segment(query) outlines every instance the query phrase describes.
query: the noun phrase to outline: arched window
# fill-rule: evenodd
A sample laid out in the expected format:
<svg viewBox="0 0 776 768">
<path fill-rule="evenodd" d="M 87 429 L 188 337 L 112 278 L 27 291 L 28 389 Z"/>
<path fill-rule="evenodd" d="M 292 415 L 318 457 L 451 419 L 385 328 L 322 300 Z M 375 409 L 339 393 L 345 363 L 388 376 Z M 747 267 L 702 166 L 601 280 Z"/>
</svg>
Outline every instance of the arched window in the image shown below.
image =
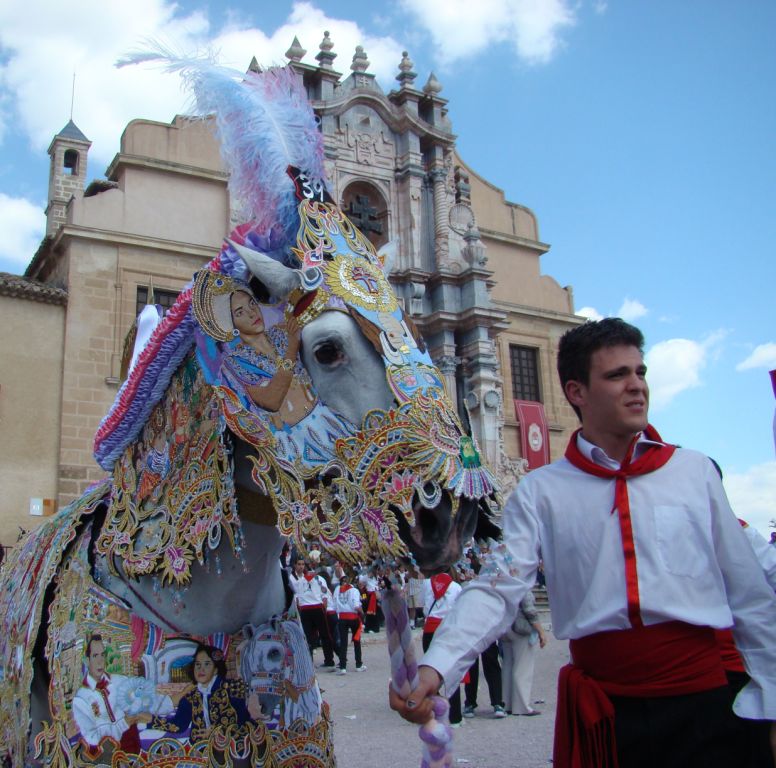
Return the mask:
<svg viewBox="0 0 776 768">
<path fill-rule="evenodd" d="M 348 185 L 342 196 L 342 209 L 354 224 L 370 240 L 377 250 L 389 240 L 388 211 L 386 202 L 379 190 L 371 184 L 365 181 L 356 181 Z"/>
<path fill-rule="evenodd" d="M 66 149 L 64 155 L 64 161 L 63 163 L 64 173 L 72 175 L 78 175 L 79 153 L 73 149 Z"/>
</svg>

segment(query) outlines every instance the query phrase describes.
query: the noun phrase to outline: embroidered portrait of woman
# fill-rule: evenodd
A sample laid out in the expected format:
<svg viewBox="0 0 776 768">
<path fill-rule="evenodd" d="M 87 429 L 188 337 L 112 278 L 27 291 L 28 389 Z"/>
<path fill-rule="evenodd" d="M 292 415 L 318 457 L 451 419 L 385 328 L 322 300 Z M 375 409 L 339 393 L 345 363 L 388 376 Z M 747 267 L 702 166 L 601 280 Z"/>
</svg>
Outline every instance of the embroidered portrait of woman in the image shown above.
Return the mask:
<svg viewBox="0 0 776 768">
<path fill-rule="evenodd" d="M 254 722 L 260 717 L 260 708 L 256 697 L 250 697 L 246 684 L 241 680 L 226 679 L 226 665 L 221 650 L 200 643 L 195 650 L 189 671 L 194 687 L 181 698 L 174 715 L 166 717 L 154 717 L 151 721 L 149 728 L 166 732 L 175 736 L 184 735 L 189 730 L 189 742 L 195 743 L 208 737 L 212 727 L 219 726 L 224 730 L 231 725 L 243 725 L 248 722 Z"/>
<path fill-rule="evenodd" d="M 196 318 L 202 330 L 212 341 L 208 350 L 203 351 L 200 344 L 200 359 L 215 383 L 229 388 L 239 397 L 244 407 L 262 418 L 272 431 L 279 444 L 279 452 L 293 461 L 298 458 L 310 463 L 315 463 L 323 448 L 333 442 L 332 437 L 346 436 L 348 427 L 342 420 L 319 401 L 310 378 L 299 358 L 302 331 L 296 318 L 272 305 L 259 302 L 248 284 L 227 276 L 207 270 L 201 270 L 196 276 L 192 300 Z M 212 349 L 214 341 L 218 351 Z"/>
</svg>

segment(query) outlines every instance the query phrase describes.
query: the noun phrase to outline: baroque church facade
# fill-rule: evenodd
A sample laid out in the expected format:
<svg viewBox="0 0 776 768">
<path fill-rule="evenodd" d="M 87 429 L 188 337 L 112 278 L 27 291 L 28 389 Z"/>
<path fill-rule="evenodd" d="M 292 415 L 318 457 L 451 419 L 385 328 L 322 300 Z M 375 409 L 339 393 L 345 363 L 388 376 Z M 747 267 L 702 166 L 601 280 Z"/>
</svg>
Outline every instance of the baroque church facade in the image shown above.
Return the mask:
<svg viewBox="0 0 776 768">
<path fill-rule="evenodd" d="M 442 87 L 432 74 L 421 87 L 406 52 L 398 66 L 397 86 L 386 94 L 371 74 L 366 53 L 358 46 L 346 77 L 335 68 L 334 44 L 325 32 L 313 65 L 301 62 L 306 53 L 295 39 L 285 56 L 302 77 L 321 124 L 331 194 L 376 247 L 394 251 L 390 280 L 405 308 L 420 329 L 461 413 L 467 413 L 483 454 L 508 489 L 525 468 L 521 425 L 513 401 L 542 403 L 548 457 L 559 457 L 576 419 L 557 382 L 554 363 L 559 336 L 582 319 L 574 314 L 572 292 L 541 272 L 540 258 L 550 247 L 540 240 L 537 219 L 527 207 L 506 201 L 503 192 L 479 176 L 458 155 Z M 46 235 L 23 276 L 0 274 L 0 317 L 9 331 L 1 342 L 0 418 L 6 438 L 0 442 L 0 479 L 5 494 L 0 504 L 0 543 L 11 544 L 18 527 L 30 528 L 38 515 L 63 507 L 103 474 L 92 457 L 92 438 L 124 378 L 125 340 L 139 310 L 149 301 L 169 306 L 196 270 L 216 255 L 224 237 L 235 224 L 217 142 L 207 121 L 178 116 L 169 124 L 137 119 L 126 125 L 118 153 L 102 178 L 86 184 L 90 141 L 72 121 L 52 140 Z"/>
</svg>

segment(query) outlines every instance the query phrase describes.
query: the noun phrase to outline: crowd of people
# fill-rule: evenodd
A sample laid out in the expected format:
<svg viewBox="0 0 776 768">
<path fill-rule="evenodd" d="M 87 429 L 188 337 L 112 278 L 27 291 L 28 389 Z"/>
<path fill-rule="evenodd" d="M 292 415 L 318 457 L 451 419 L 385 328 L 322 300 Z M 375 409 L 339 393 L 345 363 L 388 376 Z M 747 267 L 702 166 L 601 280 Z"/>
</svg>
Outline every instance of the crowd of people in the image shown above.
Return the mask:
<svg viewBox="0 0 776 768">
<path fill-rule="evenodd" d="M 352 644 L 356 672 L 365 671 L 361 642 L 362 635 L 381 632 L 384 624 L 380 592 L 386 581 L 399 586 L 406 600 L 411 626 L 422 629 L 421 642 L 424 651 L 430 646 L 435 630 L 439 627 L 466 583 L 475 578 L 481 567 L 480 558 L 488 554 L 487 546 L 470 548 L 460 562 L 448 572 L 428 578 L 404 564 L 376 565 L 357 567 L 346 566 L 323 553 L 312 542 L 307 557 L 298 554 L 290 543 L 284 548 L 281 559 L 312 657 L 319 648 L 323 657 L 318 669 L 347 675 L 349 648 Z M 499 719 L 512 715 L 534 716 L 541 713 L 531 706 L 530 698 L 535 649 L 546 645 L 546 636 L 531 594 L 521 603 L 521 612 L 500 640 L 491 644 L 471 666 L 462 682 L 465 698 L 462 706 L 460 687 L 449 694 L 451 726 L 458 727 L 477 713 L 480 661 L 488 691 L 492 716 Z"/>
</svg>

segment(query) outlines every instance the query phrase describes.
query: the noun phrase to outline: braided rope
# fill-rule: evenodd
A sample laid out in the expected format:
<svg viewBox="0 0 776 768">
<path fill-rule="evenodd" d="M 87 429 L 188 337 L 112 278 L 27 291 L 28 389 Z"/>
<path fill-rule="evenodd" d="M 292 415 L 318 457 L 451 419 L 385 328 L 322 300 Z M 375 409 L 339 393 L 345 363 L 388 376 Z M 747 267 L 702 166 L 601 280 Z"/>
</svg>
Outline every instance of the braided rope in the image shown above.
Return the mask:
<svg viewBox="0 0 776 768">
<path fill-rule="evenodd" d="M 417 654 L 413 641 L 406 602 L 397 586 L 382 590 L 382 606 L 385 617 L 392 676 L 391 685 L 396 692 L 406 699 L 419 683 Z M 436 696 L 433 705 L 433 718 L 419 728 L 419 736 L 423 744 L 423 752 L 421 768 L 449 768 L 452 764 L 452 730 L 449 724 L 448 715 L 449 706 L 446 699 Z"/>
</svg>

